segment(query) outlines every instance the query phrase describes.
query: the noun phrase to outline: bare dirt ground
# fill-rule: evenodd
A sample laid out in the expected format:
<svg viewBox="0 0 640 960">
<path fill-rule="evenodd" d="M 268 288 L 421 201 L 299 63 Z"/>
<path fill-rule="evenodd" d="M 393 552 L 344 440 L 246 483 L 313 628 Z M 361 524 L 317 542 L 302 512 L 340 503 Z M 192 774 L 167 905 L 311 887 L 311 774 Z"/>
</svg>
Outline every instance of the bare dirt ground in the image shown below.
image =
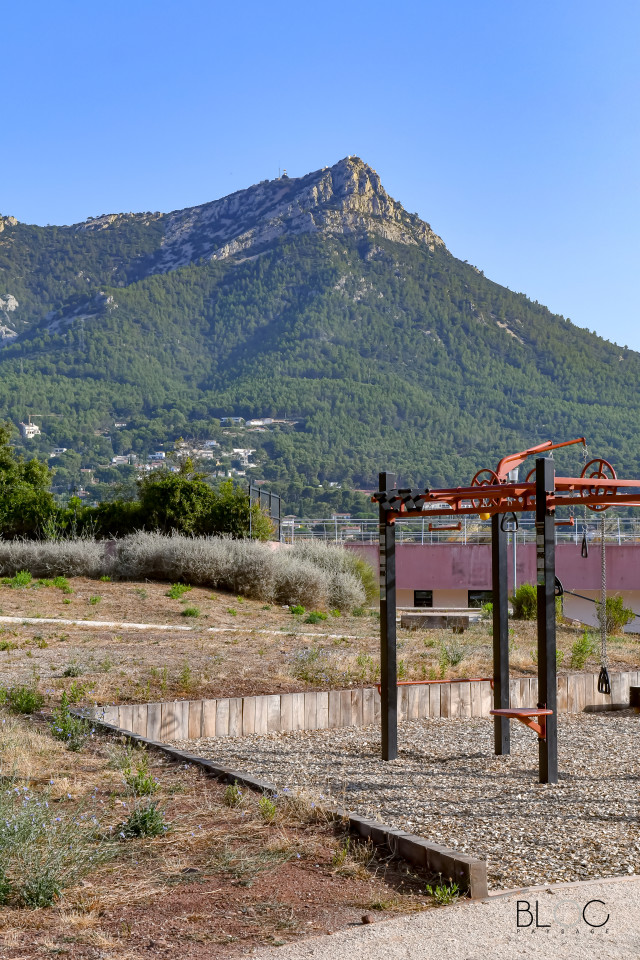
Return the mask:
<svg viewBox="0 0 640 960">
<path fill-rule="evenodd" d="M 370 850 L 347 845 L 336 825 L 314 819 L 314 811 L 306 802 L 277 801 L 273 822 L 267 822 L 259 809 L 259 796 L 246 791 L 234 807 L 225 802 L 225 787 L 193 768 L 164 761 L 156 754 L 130 750 L 113 738 L 93 735 L 79 752 L 71 753 L 49 735 L 46 719 L 16 719 L 0 711 L 3 735 L 0 753 L 5 790 L 10 772 L 10 789 L 25 790 L 31 800 L 45 801 L 62 817 L 79 812 L 96 817 L 98 836 L 109 833 L 116 841 L 97 840 L 114 848 L 109 860 L 64 892 L 53 906 L 31 910 L 11 903 L 0 908 L 0 955 L 7 960 L 27 960 L 45 955 L 126 960 L 144 957 L 187 955 L 191 958 L 230 958 L 248 954 L 258 945 L 276 945 L 362 923 L 362 915 L 370 912 L 373 920 L 427 908 L 433 904 L 425 891 L 425 879 L 414 876 L 404 865 L 375 859 Z M 124 818 L 150 799 L 136 795 L 126 781 L 127 768 L 135 771 L 146 756 L 147 769 L 157 785 L 152 799 L 164 816 L 168 831 L 156 838 L 117 840 Z"/>
<path fill-rule="evenodd" d="M 0 790 L 16 786 L 65 813 L 81 810 L 115 831 L 142 801 L 127 784 L 124 770 L 140 761 L 114 740 L 94 734 L 76 754 L 50 736 L 47 715 L 65 693 L 72 703 L 101 703 L 254 694 L 370 683 L 378 678 L 379 628 L 376 610 L 361 611 L 359 616 L 308 617 L 310 610 L 301 614 L 197 587 L 171 599 L 167 583 L 99 582 L 77 577 L 64 586 L 0 584 L 0 615 L 17 621 L 0 625 L 0 687 L 35 686 L 46 697 L 43 715 L 18 720 L 0 711 Z M 118 841 L 108 862 L 94 869 L 50 907 L 26 910 L 10 902 L 0 909 L 0 956 L 15 960 L 47 955 L 122 960 L 187 953 L 190 958 L 231 958 L 250 953 L 259 945 L 277 944 L 358 924 L 366 912 L 377 918 L 431 907 L 424 882 L 400 866 L 373 859 L 370 851 L 347 846 L 333 825 L 315 820 L 309 803 L 288 804 L 279 799 L 272 823 L 264 819 L 258 796 L 246 793 L 238 807 L 225 804 L 225 788 L 189 767 L 178 767 L 150 754 L 149 771 L 158 782 L 154 797 L 170 829 L 161 836 Z M 446 631 L 398 632 L 399 673 L 406 678 L 489 676 L 491 659 L 490 624 L 482 623 L 458 637 Z M 535 623 L 514 622 L 511 627 L 511 665 L 514 676 L 535 674 Z M 611 669 L 639 666 L 638 638 L 625 635 L 610 642 Z M 562 625 L 558 632 L 561 669 L 575 671 L 571 654 L 583 630 Z M 592 672 L 598 666 L 595 650 L 583 666 Z M 73 625 L 46 623 L 47 617 L 79 621 Z M 150 625 L 145 629 L 123 626 L 126 622 Z"/>
<path fill-rule="evenodd" d="M 328 619 L 306 623 L 310 611 L 295 616 L 288 610 L 201 588 L 190 589 L 177 600 L 167 596 L 172 584 L 151 582 L 103 582 L 79 578 L 70 580 L 67 593 L 53 586 L 0 587 L 0 616 L 43 619 L 42 624 L 0 623 L 0 685 L 36 682 L 50 703 L 57 703 L 64 689 L 74 702 L 92 703 L 137 702 L 179 698 L 241 696 L 372 683 L 377 679 L 379 658 L 379 623 L 376 610 L 366 610 L 359 616 L 335 616 L 324 610 Z M 400 679 L 429 679 L 491 675 L 491 624 L 483 621 L 459 637 L 446 630 L 410 632 L 398 629 L 398 664 Z M 510 627 L 510 668 L 513 676 L 535 675 L 536 623 L 515 620 Z M 629 634 L 609 639 L 610 669 L 636 669 L 640 664 L 640 638 Z M 577 626 L 558 626 L 559 672 L 579 672 L 572 650 L 584 631 Z M 597 642 L 583 667 L 593 673 L 599 666 Z M 45 617 L 80 621 L 76 626 L 43 622 Z M 82 621 L 98 621 L 116 626 L 82 626 Z M 123 626 L 126 622 L 150 624 L 143 630 Z"/>
</svg>

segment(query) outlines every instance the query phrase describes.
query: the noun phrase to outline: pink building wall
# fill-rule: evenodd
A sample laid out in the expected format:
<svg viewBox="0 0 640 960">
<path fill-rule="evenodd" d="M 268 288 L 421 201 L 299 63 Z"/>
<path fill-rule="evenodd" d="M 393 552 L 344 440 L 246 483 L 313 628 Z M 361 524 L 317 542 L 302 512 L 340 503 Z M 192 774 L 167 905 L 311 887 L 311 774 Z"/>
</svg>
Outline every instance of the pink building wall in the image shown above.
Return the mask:
<svg viewBox="0 0 640 960">
<path fill-rule="evenodd" d="M 406 544 L 396 546 L 397 587 L 403 589 L 442 589 L 491 590 L 491 546 L 487 544 L 464 545 L 451 543 L 434 545 Z M 599 546 L 590 544 L 588 559 L 581 558 L 580 546 L 559 543 L 556 547 L 556 572 L 566 589 L 579 591 L 600 589 L 601 561 Z M 640 591 L 640 546 L 628 545 L 607 545 L 606 552 L 608 590 L 613 591 Z M 517 573 L 518 585 L 524 582 L 535 583 L 535 544 L 517 545 Z M 365 557 L 377 571 L 379 565 L 377 544 L 347 544 L 348 548 L 356 551 Z M 512 554 L 509 546 L 508 557 L 509 589 L 512 589 Z"/>
</svg>

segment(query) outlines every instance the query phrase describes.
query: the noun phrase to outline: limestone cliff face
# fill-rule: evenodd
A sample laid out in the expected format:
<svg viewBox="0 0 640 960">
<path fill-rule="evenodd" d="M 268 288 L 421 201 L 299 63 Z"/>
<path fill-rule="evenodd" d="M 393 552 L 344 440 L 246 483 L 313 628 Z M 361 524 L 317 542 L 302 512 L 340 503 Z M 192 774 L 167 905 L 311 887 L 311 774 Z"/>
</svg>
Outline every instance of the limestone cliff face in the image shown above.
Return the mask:
<svg viewBox="0 0 640 960">
<path fill-rule="evenodd" d="M 250 255 L 282 236 L 312 233 L 355 235 L 374 234 L 404 244 L 425 245 L 431 249 L 444 243 L 425 222 L 407 212 L 386 193 L 376 172 L 357 157 L 348 157 L 335 165 L 296 179 L 286 177 L 261 183 L 214 202 L 169 214 L 156 271 L 163 272 L 201 258 L 218 260 L 240 255 Z"/>
<path fill-rule="evenodd" d="M 257 255 L 278 239 L 305 234 L 375 236 L 410 245 L 425 246 L 431 250 L 444 243 L 418 215 L 410 214 L 385 191 L 376 172 L 358 157 L 348 157 L 335 164 L 299 178 L 280 177 L 275 180 L 267 180 L 218 200 L 165 214 L 159 212 L 105 214 L 68 227 L 56 228 L 77 233 L 120 234 L 134 238 L 137 244 L 149 229 L 145 253 L 131 256 L 128 277 L 138 279 L 150 274 L 167 272 L 181 266 L 208 260 L 240 259 Z M 18 224 L 14 217 L 0 217 L 0 231 Z M 117 256 L 113 261 L 115 269 L 121 264 L 122 258 Z"/>
<path fill-rule="evenodd" d="M 0 322 L 0 341 L 14 340 L 18 335 L 15 329 L 8 325 L 9 319 L 9 314 L 17 310 L 19 304 L 17 300 L 13 295 L 8 293 L 4 297 L 0 297 L 0 320 L 4 317 L 5 323 Z"/>
</svg>

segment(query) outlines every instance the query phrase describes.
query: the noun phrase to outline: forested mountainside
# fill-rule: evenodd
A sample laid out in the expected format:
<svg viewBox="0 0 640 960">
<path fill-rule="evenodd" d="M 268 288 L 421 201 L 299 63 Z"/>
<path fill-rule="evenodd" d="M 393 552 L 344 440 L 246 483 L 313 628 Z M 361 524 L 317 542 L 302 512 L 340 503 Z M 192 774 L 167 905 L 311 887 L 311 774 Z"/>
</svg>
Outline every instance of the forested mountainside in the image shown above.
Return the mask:
<svg viewBox="0 0 640 960">
<path fill-rule="evenodd" d="M 72 227 L 35 227 L 0 218 L 0 417 L 17 423 L 34 414 L 43 434 L 22 443 L 25 451 L 46 456 L 55 446 L 69 449 L 55 460 L 60 491 L 82 482 L 81 468 L 94 468 L 93 479 L 113 484 L 121 474 L 110 465 L 112 456 L 132 452 L 141 457 L 180 438 L 217 439 L 219 470 L 233 462 L 233 448 L 253 448 L 251 475 L 285 494 L 288 511 L 315 513 L 356 509 L 367 501 L 351 491 L 375 486 L 378 469 L 394 469 L 404 484 L 437 485 L 467 482 L 480 466 L 494 466 L 501 455 L 539 441 L 586 435 L 591 449 L 631 476 L 640 472 L 638 383 L 640 355 L 596 336 L 484 277 L 476 268 L 453 257 L 430 227 L 387 195 L 374 171 L 356 157 L 302 178 L 267 181 L 211 204 L 172 213 L 107 215 Z M 291 421 L 254 428 L 220 426 L 221 416 Z M 570 447 L 557 461 L 579 466 Z M 97 485 L 95 495 L 105 496 L 108 488 Z"/>
</svg>

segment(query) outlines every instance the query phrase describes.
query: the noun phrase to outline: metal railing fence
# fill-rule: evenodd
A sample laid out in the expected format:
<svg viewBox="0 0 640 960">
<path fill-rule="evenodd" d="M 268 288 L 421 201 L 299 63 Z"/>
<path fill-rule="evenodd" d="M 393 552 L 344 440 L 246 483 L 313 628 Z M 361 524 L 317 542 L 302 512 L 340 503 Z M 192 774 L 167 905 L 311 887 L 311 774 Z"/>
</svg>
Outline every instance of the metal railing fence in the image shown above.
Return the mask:
<svg viewBox="0 0 640 960">
<path fill-rule="evenodd" d="M 446 522 L 442 517 L 439 523 L 426 517 L 396 522 L 396 539 L 398 544 L 433 544 L 452 543 L 473 544 L 491 542 L 491 522 L 465 516 Z M 291 543 L 300 540 L 318 540 L 336 543 L 378 543 L 378 520 L 372 519 L 329 518 L 316 519 L 290 518 L 281 519 L 281 537 L 284 542 Z M 585 520 L 576 518 L 574 526 L 556 526 L 555 537 L 557 543 L 573 543 L 580 545 L 585 528 L 588 542 L 600 542 L 600 517 L 589 517 Z M 640 518 L 606 518 L 605 536 L 606 542 L 614 544 L 640 543 Z M 535 543 L 535 524 L 533 519 L 521 519 L 515 535 L 517 544 Z M 461 529 L 450 529 L 459 523 Z"/>
</svg>

